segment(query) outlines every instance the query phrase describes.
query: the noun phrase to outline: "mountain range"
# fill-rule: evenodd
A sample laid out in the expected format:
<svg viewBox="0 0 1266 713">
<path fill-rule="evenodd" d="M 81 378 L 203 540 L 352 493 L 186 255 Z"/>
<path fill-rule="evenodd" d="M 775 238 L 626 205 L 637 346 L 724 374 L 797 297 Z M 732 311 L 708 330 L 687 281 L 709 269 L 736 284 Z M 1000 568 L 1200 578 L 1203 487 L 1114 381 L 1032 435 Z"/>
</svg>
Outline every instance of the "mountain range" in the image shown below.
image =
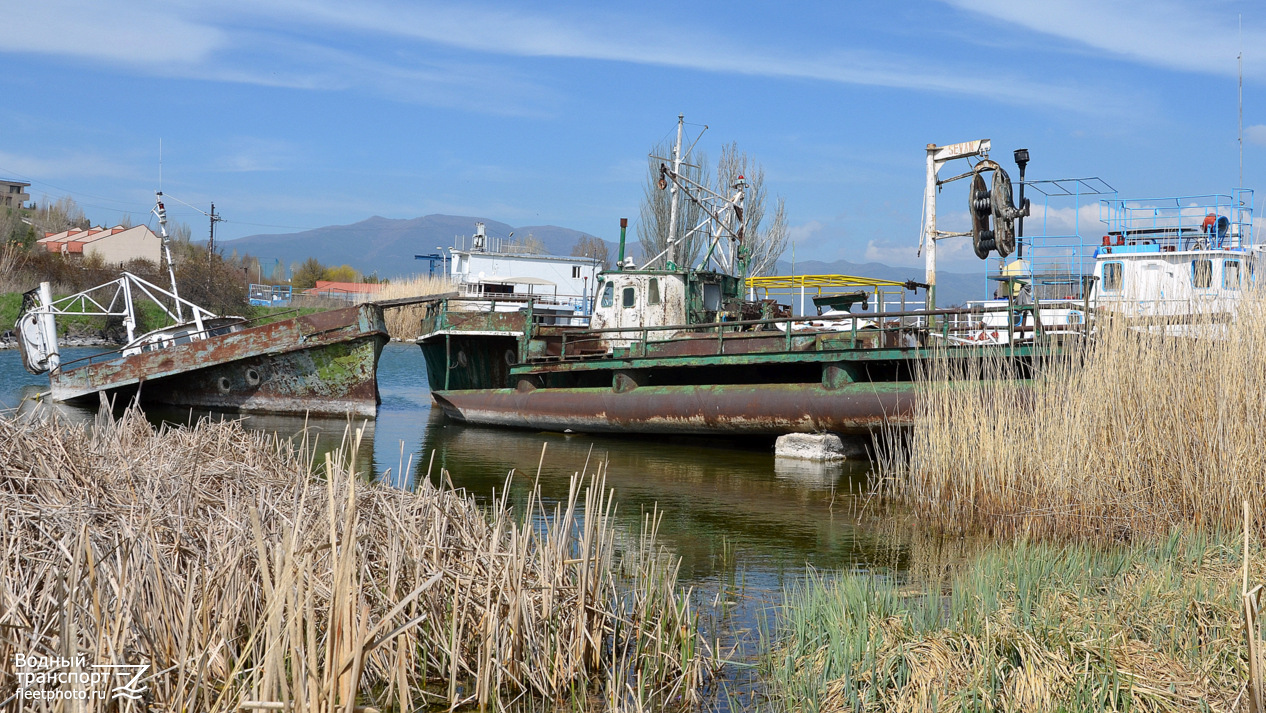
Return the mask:
<svg viewBox="0 0 1266 713">
<path fill-rule="evenodd" d="M 227 241 L 222 244 L 224 250 L 292 266 L 312 256 L 327 265 L 349 265 L 364 274 L 375 274 L 387 278 L 426 272 L 429 263 L 415 259 L 415 255 L 430 254 L 455 245 L 468 245 L 476 222 L 483 222 L 491 240 L 522 241 L 530 237 L 540 242 L 547 254 L 568 255 L 582 237 L 596 238 L 584 232 L 552 225 L 515 227 L 498 221 L 475 217 L 434 214 L 412 219 L 391 219 L 377 216 L 349 225 L 329 226 L 288 234 L 260 234 Z M 855 263 L 845 260 L 831 261 L 797 261 L 794 268 L 796 274 L 849 274 L 903 281 L 923 278 L 923 268 L 891 266 L 880 263 Z M 946 306 L 984 297 L 985 282 L 981 273 L 938 272 L 938 303 Z M 778 274 L 791 274 L 793 266 L 787 261 L 779 261 Z M 605 240 L 613 261 L 619 245 Z M 630 235 L 631 252 L 638 253 L 636 236 Z"/>
</svg>

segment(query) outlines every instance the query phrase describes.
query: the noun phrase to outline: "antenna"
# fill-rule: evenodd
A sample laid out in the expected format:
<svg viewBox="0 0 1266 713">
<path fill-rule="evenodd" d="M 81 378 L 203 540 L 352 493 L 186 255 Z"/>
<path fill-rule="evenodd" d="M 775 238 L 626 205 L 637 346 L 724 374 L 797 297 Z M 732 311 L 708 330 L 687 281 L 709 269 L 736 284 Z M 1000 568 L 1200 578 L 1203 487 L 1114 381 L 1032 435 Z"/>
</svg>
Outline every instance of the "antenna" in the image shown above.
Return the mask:
<svg viewBox="0 0 1266 713">
<path fill-rule="evenodd" d="M 158 191 L 161 195 L 162 189 L 162 140 L 160 136 L 159 140 L 158 151 Z"/>
<path fill-rule="evenodd" d="M 1238 134 L 1239 156 L 1239 180 L 1238 187 L 1243 188 L 1243 127 L 1242 94 L 1243 75 L 1242 66 L 1243 49 L 1242 36 L 1242 13 L 1239 17 L 1239 38 L 1240 48 L 1237 58 L 1238 80 Z"/>
</svg>

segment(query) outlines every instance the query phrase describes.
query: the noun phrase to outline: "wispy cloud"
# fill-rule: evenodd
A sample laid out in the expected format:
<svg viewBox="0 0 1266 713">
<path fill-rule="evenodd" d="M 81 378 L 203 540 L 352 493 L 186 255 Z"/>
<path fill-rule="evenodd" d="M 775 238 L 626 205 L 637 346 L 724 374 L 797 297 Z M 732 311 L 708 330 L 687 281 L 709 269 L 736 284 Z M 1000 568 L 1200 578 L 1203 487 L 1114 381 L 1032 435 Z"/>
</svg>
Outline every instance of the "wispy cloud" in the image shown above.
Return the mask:
<svg viewBox="0 0 1266 713">
<path fill-rule="evenodd" d="M 1266 125 L 1259 124 L 1245 127 L 1244 132 L 1244 138 L 1251 144 L 1262 146 L 1266 146 Z"/>
<path fill-rule="evenodd" d="M 788 237 L 791 242 L 803 245 L 811 242 L 817 238 L 823 232 L 826 227 L 824 223 L 816 220 L 812 220 L 805 223 L 788 227 Z"/>
<path fill-rule="evenodd" d="M 1150 65 L 1203 73 L 1233 75 L 1237 70 L 1235 59 L 1240 45 L 1238 19 L 1245 7 L 1219 0 L 1185 2 L 1170 0 L 1120 0 L 1113 2 L 1098 0 L 1047 0 L 1024 2 L 1013 0 L 943 0 L 952 6 L 1037 32 L 1062 38 L 1094 49 L 1103 53 Z M 1251 24 L 1243 29 L 1243 46 L 1253 48 L 1266 45 L 1266 33 L 1259 25 Z M 1244 58 L 1246 75 L 1259 76 L 1266 72 L 1266 55 L 1250 52 Z"/>
<path fill-rule="evenodd" d="M 121 4 L 97 2 L 93 0 L 41 0 L 18 8 L 8 8 L 0 25 L 0 51 L 36 53 L 77 57 L 138 66 L 173 65 L 189 66 L 198 64 L 229 43 L 229 36 L 215 26 L 186 19 L 165 4 L 144 1 Z"/>
<path fill-rule="evenodd" d="M 1088 91 L 1072 83 L 1063 84 L 1006 76 L 992 68 L 989 74 L 947 68 L 945 59 L 924 59 L 859 50 L 840 50 L 812 55 L 801 47 L 782 49 L 732 41 L 703 31 L 693 32 L 691 42 L 678 42 L 679 32 L 670 26 L 624 17 L 603 16 L 589 19 L 570 15 L 566 21 L 517 10 L 482 7 L 471 4 L 402 6 L 367 1 L 353 6 L 325 1 L 291 3 L 268 6 L 267 12 L 280 9 L 300 22 L 328 24 L 374 34 L 401 36 L 472 51 L 515 56 L 572 58 L 664 66 L 717 73 L 818 80 L 834 83 L 877 86 L 968 95 L 982 95 L 1016 104 L 1050 106 L 1080 110 L 1088 105 Z M 614 25 L 622 28 L 615 35 L 610 30 Z M 996 78 L 982 82 L 982 75 Z"/>
<path fill-rule="evenodd" d="M 0 174 L 13 178 L 23 179 L 34 176 L 56 180 L 87 178 L 121 178 L 129 180 L 140 180 L 143 173 L 134 165 L 94 152 L 65 152 L 54 155 L 24 155 L 0 150 Z"/>
<path fill-rule="evenodd" d="M 435 48 L 453 48 L 483 56 L 558 58 L 651 65 L 722 74 L 813 80 L 838 84 L 890 87 L 914 91 L 985 97 L 1010 104 L 1076 110 L 1105 109 L 1103 93 L 1074 82 L 1043 81 L 983 67 L 956 66 L 945 58 L 850 48 L 808 54 L 804 48 L 752 43 L 697 29 L 689 42 L 679 42 L 677 29 L 658 21 L 603 12 L 573 13 L 553 17 L 529 11 L 465 4 L 362 2 L 353 4 L 316 0 L 263 3 L 229 0 L 212 8 L 144 1 L 119 7 L 72 0 L 43 0 L 32 10 L 10 15 L 0 32 L 0 51 L 31 52 L 101 60 L 151 74 L 308 89 L 347 90 L 361 87 L 408 102 L 466 107 L 483 112 L 539 115 L 549 112 L 551 90 L 540 81 L 500 64 L 434 60 Z M 393 39 L 386 48 L 348 38 Z M 349 50 L 319 38 L 330 30 Z M 476 103 L 479 96 L 499 96 L 498 103 Z"/>
</svg>

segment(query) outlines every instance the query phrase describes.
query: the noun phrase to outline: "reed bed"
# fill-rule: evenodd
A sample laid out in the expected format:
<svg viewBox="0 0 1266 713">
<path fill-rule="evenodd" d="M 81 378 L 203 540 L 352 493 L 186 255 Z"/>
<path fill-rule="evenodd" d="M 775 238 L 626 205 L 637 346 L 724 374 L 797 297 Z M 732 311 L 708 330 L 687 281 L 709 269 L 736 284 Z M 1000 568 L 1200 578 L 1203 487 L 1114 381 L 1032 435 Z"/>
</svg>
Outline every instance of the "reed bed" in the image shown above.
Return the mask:
<svg viewBox="0 0 1266 713">
<path fill-rule="evenodd" d="M 0 418 L 0 662 L 0 710 L 15 704 L 20 676 L 47 671 L 88 672 L 101 665 L 145 666 L 128 700 L 113 701 L 112 682 L 95 684 L 76 710 L 252 710 L 335 711 L 468 707 L 501 709 L 517 703 L 573 708 L 652 709 L 687 705 L 698 697 L 709 667 L 687 592 L 677 590 L 676 562 L 656 544 L 654 517 L 636 535 L 619 530 L 601 464 L 588 464 L 576 474 L 568 500 L 549 510 L 536 495 L 525 512 L 512 512 L 503 498 L 483 509 L 461 493 L 424 482 L 416 493 L 366 483 L 350 469 L 359 436 L 350 430 L 342 446 L 313 468 L 304 448 L 245 431 L 237 422 L 202 422 L 193 427 L 155 429 L 134 409 L 115 419 L 104 411 L 90 427 Z M 22 711 L 70 711 L 66 701 L 21 699 Z"/>
<path fill-rule="evenodd" d="M 443 294 L 455 290 L 453 283 L 449 279 L 418 275 L 403 278 L 384 284 L 381 291 L 374 296 L 374 300 L 384 300 Z M 412 341 L 417 339 L 424 307 L 417 304 L 387 309 L 384 316 L 389 333 L 393 339 L 404 341 Z"/>
<path fill-rule="evenodd" d="M 949 573 L 904 583 L 874 574 L 813 575 L 803 586 L 790 590 L 772 628 L 764 633 L 769 691 L 777 707 L 788 710 L 871 711 L 1218 711 L 1250 710 L 1240 577 L 1243 560 L 1239 538 L 1177 531 L 1149 542 L 1103 548 L 1092 543 L 1059 545 L 1026 543 L 991 545 L 944 571 Z M 1252 546 L 1250 569 L 1258 573 L 1266 562 L 1260 547 Z"/>
<path fill-rule="evenodd" d="M 1266 503 L 1266 301 L 1259 296 L 1243 300 L 1235 325 L 1196 324 L 1200 339 L 1139 329 L 1120 320 L 1101 320 L 1086 348 L 1037 365 L 1031 386 L 1015 383 L 1002 360 L 954 364 L 939 359 L 922 374 L 915 426 L 907 433 L 892 433 L 878 443 L 877 492 L 908 504 L 925 521 L 951 531 L 981 530 L 997 534 L 1126 540 L 1141 536 L 1162 536 L 1174 525 L 1229 529 L 1238 528 L 1241 502 Z"/>
</svg>

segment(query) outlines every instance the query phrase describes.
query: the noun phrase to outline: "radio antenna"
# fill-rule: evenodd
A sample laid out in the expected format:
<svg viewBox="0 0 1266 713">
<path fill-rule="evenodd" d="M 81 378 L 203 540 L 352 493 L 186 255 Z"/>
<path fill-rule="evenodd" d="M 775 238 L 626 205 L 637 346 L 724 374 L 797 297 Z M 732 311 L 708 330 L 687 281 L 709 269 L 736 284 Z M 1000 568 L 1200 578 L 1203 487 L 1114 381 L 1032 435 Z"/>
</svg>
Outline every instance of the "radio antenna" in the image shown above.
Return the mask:
<svg viewBox="0 0 1266 713">
<path fill-rule="evenodd" d="M 1243 131 L 1242 90 L 1243 78 L 1242 63 L 1243 53 L 1242 30 L 1242 13 L 1239 17 L 1239 40 L 1240 48 L 1237 57 L 1238 83 L 1238 135 L 1239 157 L 1239 181 L 1238 186 L 1242 188 L 1244 184 L 1243 179 Z"/>
</svg>

